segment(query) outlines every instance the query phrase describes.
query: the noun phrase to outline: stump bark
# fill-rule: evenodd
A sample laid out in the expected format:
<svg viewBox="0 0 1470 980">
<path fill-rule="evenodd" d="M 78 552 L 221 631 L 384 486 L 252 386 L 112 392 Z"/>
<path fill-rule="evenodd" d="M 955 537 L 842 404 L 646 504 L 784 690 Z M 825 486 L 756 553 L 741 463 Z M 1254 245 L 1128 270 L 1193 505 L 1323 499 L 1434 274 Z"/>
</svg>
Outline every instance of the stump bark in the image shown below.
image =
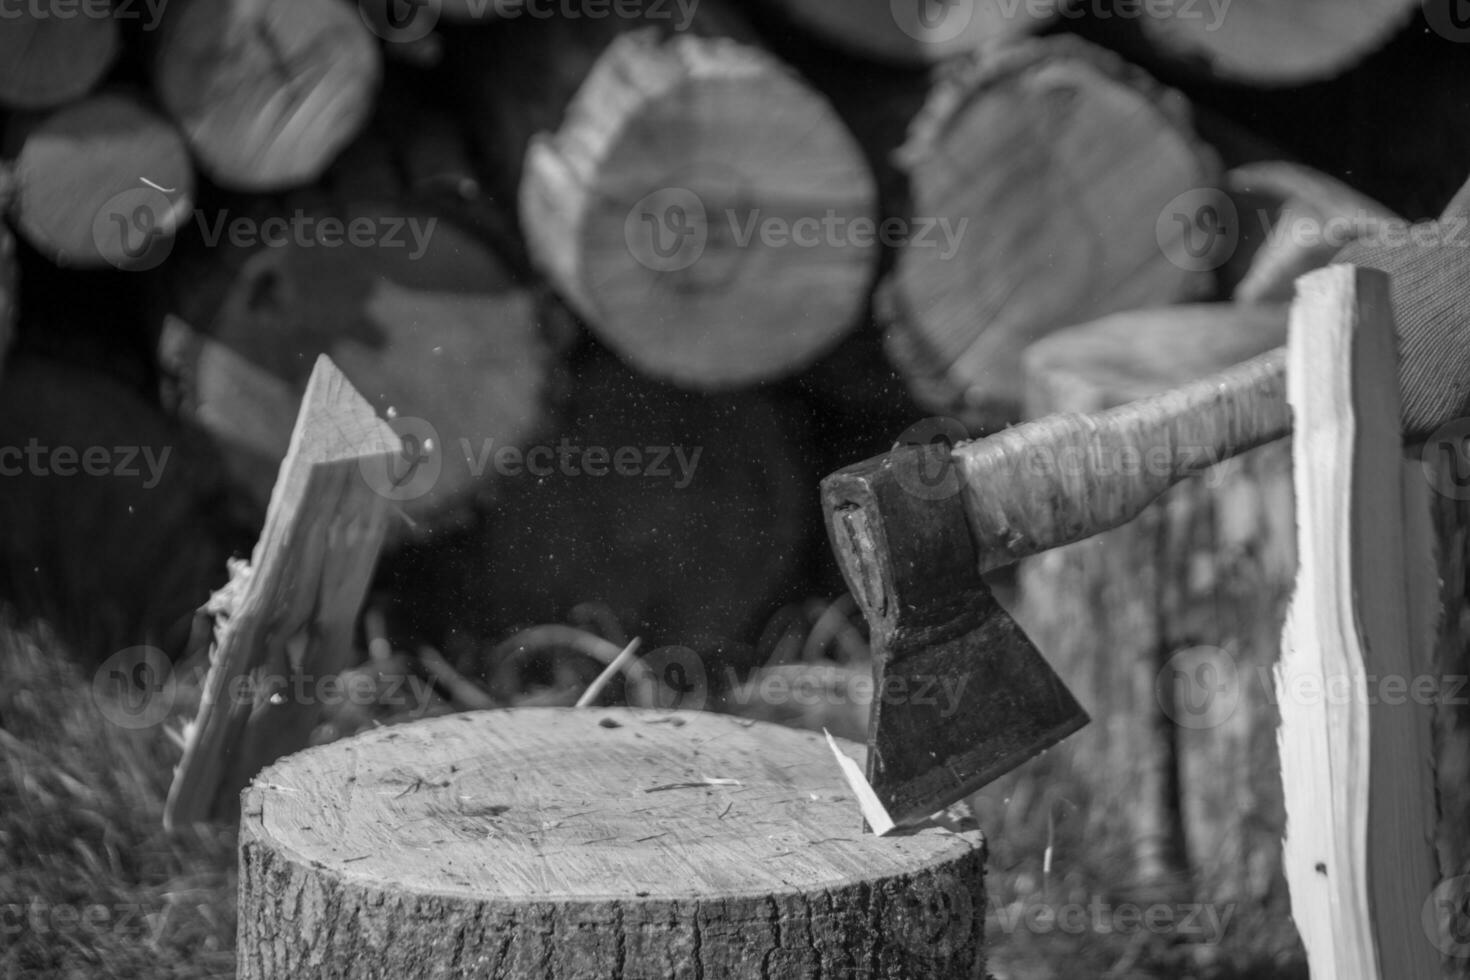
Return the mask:
<svg viewBox="0 0 1470 980">
<path fill-rule="evenodd" d="M 910 183 L 915 233 L 905 244 L 879 298 L 892 355 L 921 402 L 932 411 L 953 414 L 982 426 L 1015 421 L 1021 400 L 1020 355 L 1027 345 L 1054 330 L 1117 311 L 1204 297 L 1215 288 L 1207 270 L 1177 256 L 1179 231 L 1163 217 L 1171 200 L 1217 183 L 1218 163 L 1192 136 L 1186 103 L 1108 53 L 1071 38 L 1060 37 L 995 49 L 955 71 L 933 91 L 900 155 Z"/>
<path fill-rule="evenodd" d="M 1136 865 L 1137 884 L 1273 911 L 1272 921 L 1284 921 L 1284 895 L 1280 872 L 1281 795 L 1275 756 L 1276 715 L 1269 682 L 1294 569 L 1290 448 L 1283 442 L 1261 447 L 1174 487 L 1135 521 L 1089 540 L 1025 560 L 1019 570 L 1022 622 L 1095 721 L 1061 748 L 1074 776 L 1092 795 L 1089 834 L 1111 843 Z M 1221 305 L 1171 308 L 1124 314 L 1059 332 L 1027 352 L 1028 414 L 1105 409 L 1204 376 L 1281 345 L 1285 337 L 1285 307 L 1236 307 Z"/>
<path fill-rule="evenodd" d="M 450 716 L 388 729 L 298 754 L 263 772 L 243 798 L 238 969 L 243 980 L 272 977 L 730 977 L 862 976 L 889 978 L 969 978 L 983 975 L 983 842 L 979 832 L 931 828 L 883 839 L 863 833 L 857 806 L 821 736 L 712 714 L 602 709 L 521 709 Z"/>
</svg>

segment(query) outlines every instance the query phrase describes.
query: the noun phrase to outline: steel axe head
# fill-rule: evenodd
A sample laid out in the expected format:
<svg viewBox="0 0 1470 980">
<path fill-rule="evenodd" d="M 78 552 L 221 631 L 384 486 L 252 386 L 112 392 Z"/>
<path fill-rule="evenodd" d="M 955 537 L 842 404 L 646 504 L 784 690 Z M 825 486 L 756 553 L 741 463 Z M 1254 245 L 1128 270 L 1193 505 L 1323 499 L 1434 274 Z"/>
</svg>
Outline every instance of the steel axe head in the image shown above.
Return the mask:
<svg viewBox="0 0 1470 980">
<path fill-rule="evenodd" d="M 1054 671 L 984 583 L 948 445 L 910 445 L 835 472 L 822 482 L 823 505 L 830 539 L 848 585 L 870 626 L 875 688 L 868 734 L 867 779 L 897 826 L 916 823 L 963 798 L 1082 727 L 1089 718 Z"/>
</svg>

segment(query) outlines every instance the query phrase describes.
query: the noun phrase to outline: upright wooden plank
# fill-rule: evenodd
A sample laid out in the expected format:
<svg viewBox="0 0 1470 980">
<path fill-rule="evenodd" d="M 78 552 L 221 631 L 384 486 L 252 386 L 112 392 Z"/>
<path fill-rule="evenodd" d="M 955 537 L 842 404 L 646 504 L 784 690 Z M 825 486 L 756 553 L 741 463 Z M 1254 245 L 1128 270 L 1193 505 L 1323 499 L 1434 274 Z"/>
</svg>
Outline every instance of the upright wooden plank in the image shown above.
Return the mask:
<svg viewBox="0 0 1470 980">
<path fill-rule="evenodd" d="M 240 790 L 262 766 L 304 746 L 320 712 L 322 681 L 350 665 L 353 625 L 366 593 L 391 511 L 389 488 L 401 447 L 399 438 L 324 355 L 316 361 L 249 568 L 236 568 L 219 626 L 198 714 L 186 735 L 186 747 L 167 800 L 164 823 L 169 827 L 232 814 Z"/>
<path fill-rule="evenodd" d="M 1386 274 L 1338 264 L 1300 278 L 1288 331 L 1288 396 L 1295 415 L 1294 463 L 1299 555 L 1297 586 L 1288 610 L 1276 680 L 1281 719 L 1279 745 L 1287 822 L 1283 858 L 1294 914 L 1314 975 L 1342 980 L 1393 980 L 1438 976 L 1438 955 L 1420 923 L 1420 909 L 1435 884 L 1434 797 L 1430 733 L 1432 706 L 1417 698 L 1387 698 L 1391 678 L 1411 682 L 1430 666 L 1438 604 L 1425 599 L 1437 594 L 1427 487 L 1402 459 L 1395 334 Z"/>
</svg>

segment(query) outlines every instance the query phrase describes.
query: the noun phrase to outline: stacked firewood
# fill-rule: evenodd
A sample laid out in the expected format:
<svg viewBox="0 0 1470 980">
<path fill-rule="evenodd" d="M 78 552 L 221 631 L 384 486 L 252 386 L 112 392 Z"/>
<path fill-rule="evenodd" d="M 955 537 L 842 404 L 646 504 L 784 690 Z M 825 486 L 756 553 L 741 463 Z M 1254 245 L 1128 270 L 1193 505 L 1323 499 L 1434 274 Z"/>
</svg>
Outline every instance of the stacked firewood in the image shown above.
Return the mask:
<svg viewBox="0 0 1470 980">
<path fill-rule="evenodd" d="M 1315 168 L 1281 161 L 1317 145 L 1280 124 L 1254 135 L 1217 111 L 1228 90 L 1260 120 L 1311 81 L 1328 116 L 1375 84 L 1383 57 L 1448 65 L 1455 26 L 1400 0 L 1126 4 L 1023 0 L 1008 4 L 798 0 L 546 4 L 529 1 L 176 0 L 168 5 L 56 1 L 0 20 L 0 356 L 15 347 L 0 392 L 66 392 L 67 413 L 116 413 L 80 384 L 47 385 L 57 358 L 121 381 L 120 397 L 187 431 L 209 488 L 165 480 L 193 514 L 222 491 L 231 522 L 215 541 L 250 540 L 265 508 L 314 356 L 326 352 L 405 438 L 395 538 L 413 564 L 394 568 L 416 629 L 509 629 L 520 615 L 553 618 L 578 601 L 609 601 L 628 628 L 739 634 L 791 596 L 838 589 L 821 541 L 812 488 L 822 471 L 879 450 L 924 414 L 946 415 L 973 436 L 1022 416 L 1022 352 L 1048 333 L 1110 314 L 1183 302 L 1279 300 L 1294 275 L 1330 259 L 1337 245 L 1269 234 L 1292 218 L 1341 219 L 1350 236 L 1395 213 Z M 1434 209 L 1422 188 L 1454 184 L 1439 170 L 1414 183 L 1359 166 L 1369 151 L 1349 145 L 1332 167 L 1400 209 Z M 634 446 L 644 470 L 680 447 L 705 453 L 685 476 L 631 478 Z M 12 484 L 6 517 L 23 522 L 44 510 L 45 484 Z M 490 598 L 453 624 L 463 582 Z M 214 581 L 172 597 L 182 616 Z M 538 447 L 555 455 L 554 473 L 530 473 Z M 31 557 L 9 555 L 8 592 Z M 1417 146 L 1460 145 L 1459 135 L 1431 136 Z"/>
</svg>

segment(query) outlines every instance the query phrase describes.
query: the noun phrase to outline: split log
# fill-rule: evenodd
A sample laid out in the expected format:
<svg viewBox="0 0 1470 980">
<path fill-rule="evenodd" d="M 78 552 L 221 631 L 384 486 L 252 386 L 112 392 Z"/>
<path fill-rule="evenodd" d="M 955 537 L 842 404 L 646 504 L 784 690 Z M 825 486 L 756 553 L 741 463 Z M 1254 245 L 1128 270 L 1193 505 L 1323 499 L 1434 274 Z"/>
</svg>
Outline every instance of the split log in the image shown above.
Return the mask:
<svg viewBox="0 0 1470 980">
<path fill-rule="evenodd" d="M 120 33 L 109 4 L 89 2 L 70 9 L 65 17 L 59 3 L 42 13 L 30 11 L 19 4 L 7 9 L 0 21 L 0 106 L 16 109 L 43 109 L 58 106 L 83 97 L 107 74 L 121 47 Z"/>
<path fill-rule="evenodd" d="M 1221 80 L 1269 86 L 1301 85 L 1333 78 L 1353 67 L 1406 27 L 1420 6 L 1415 0 L 1237 0 L 1202 3 L 1197 0 L 1164 0 L 1143 4 L 1142 32 L 1152 46 L 1181 65 L 1202 67 L 1207 74 Z"/>
<path fill-rule="evenodd" d="M 853 53 L 898 64 L 935 64 L 955 56 L 972 52 L 984 45 L 1039 32 L 1056 20 L 1058 7 L 1067 0 L 999 2 L 972 1 L 930 3 L 920 0 L 848 0 L 837 4 L 823 0 L 765 0 L 795 26 Z"/>
<path fill-rule="evenodd" d="M 879 838 L 863 832 L 858 808 L 821 736 L 712 714 L 589 709 L 516 709 L 445 717 L 371 733 L 294 756 L 264 772 L 242 801 L 239 971 L 242 980 L 272 977 L 533 975 L 547 978 L 813 976 L 965 978 L 983 976 L 984 842 L 977 830 L 922 829 L 908 836 Z"/>
<path fill-rule="evenodd" d="M 1260 161 L 1234 168 L 1225 175 L 1227 202 L 1200 200 L 1199 207 L 1228 206 L 1226 235 L 1231 221 L 1239 230 L 1235 257 L 1222 268 L 1222 285 L 1238 303 L 1290 302 L 1297 277 L 1328 264 L 1343 247 L 1363 236 L 1371 237 L 1396 229 L 1407 232 L 1407 222 L 1382 205 L 1325 174 L 1297 164 L 1281 161 Z"/>
<path fill-rule="evenodd" d="M 1240 904 L 1240 926 L 1271 932 L 1270 948 L 1288 948 L 1296 942 L 1285 915 L 1280 865 L 1281 796 L 1274 755 L 1275 706 L 1267 694 L 1295 559 L 1292 547 L 1290 458 L 1286 444 L 1274 442 L 1173 487 L 1134 521 L 1083 542 L 1028 558 L 1019 565 L 1020 620 L 1095 721 L 1059 749 L 1065 771 L 1091 798 L 1086 836 L 1134 867 L 1138 886 L 1181 901 L 1191 879 L 1199 901 Z M 1053 334 L 1027 351 L 1028 415 L 1104 409 L 1179 386 L 1279 346 L 1285 338 L 1286 308 L 1217 305 L 1168 308 L 1117 315 Z M 1121 468 L 1149 466 L 1148 459 L 1103 461 Z"/>
<path fill-rule="evenodd" d="M 127 94 L 107 92 L 48 114 L 15 117 L 5 135 L 14 158 L 13 171 L 15 185 L 12 212 L 17 229 L 33 247 L 62 267 L 146 269 L 161 263 L 179 226 L 191 216 L 193 204 L 193 172 L 188 152 L 173 125 Z"/>
<path fill-rule="evenodd" d="M 176 267 L 160 354 L 171 381 L 168 403 L 216 439 L 234 480 L 257 510 L 264 507 L 285 451 L 309 366 L 318 354 L 327 353 L 377 410 L 395 416 L 394 427 L 410 442 L 390 493 L 403 513 L 427 530 L 454 523 L 492 477 L 481 449 L 520 445 L 542 428 L 553 400 L 554 351 L 542 329 L 539 297 L 516 283 L 496 254 L 436 209 L 378 196 L 342 203 L 300 196 L 247 213 L 219 212 L 205 217 L 225 239 L 218 248 L 202 247 Z M 278 241 L 228 241 L 236 222 L 245 233 Z"/>
<path fill-rule="evenodd" d="M 197 716 L 185 731 L 185 747 L 165 804 L 164 826 L 177 827 L 211 819 L 234 819 L 239 790 L 264 766 L 304 747 L 324 712 L 323 681 L 352 666 L 354 630 L 387 529 L 391 503 L 378 478 L 401 454 L 399 438 L 328 359 L 320 356 L 310 377 L 262 531 L 248 567 L 234 569 L 220 616 Z"/>
<path fill-rule="evenodd" d="M 331 0 L 186 0 L 169 6 L 152 51 L 153 83 L 161 103 L 182 129 L 202 167 L 220 186 L 241 190 L 268 191 L 307 183 L 318 177 L 333 158 L 367 122 L 382 72 L 377 44 L 353 5 Z"/>
<path fill-rule="evenodd" d="M 494 185 L 518 187 L 519 221 L 533 261 L 602 341 L 642 371 L 697 390 L 729 389 L 795 373 L 834 345 L 860 321 L 879 257 L 876 187 L 861 150 L 827 101 L 751 40 L 749 29 L 732 11 L 700 3 L 694 33 L 662 38 L 673 25 L 648 19 L 651 29 L 627 31 L 639 22 L 529 21 L 501 25 L 526 41 L 519 53 L 477 82 L 489 122 L 480 130 Z"/>
<path fill-rule="evenodd" d="M 1212 274 L 1189 261 L 1179 245 L 1182 231 L 1167 220 L 1168 204 L 1219 184 L 1214 156 L 1192 138 L 1185 102 L 1105 52 L 1070 38 L 1054 38 L 985 53 L 936 88 L 900 154 L 911 184 L 913 233 L 880 295 L 880 311 L 890 323 L 889 348 L 921 403 L 935 413 L 955 415 L 979 428 L 1016 420 L 1021 400 L 1020 357 L 1025 346 L 1054 330 L 1108 313 L 1208 296 L 1214 289 Z"/>
<path fill-rule="evenodd" d="M 1284 867 L 1295 920 L 1314 975 L 1366 980 L 1439 975 L 1439 937 L 1422 927 L 1422 909 L 1431 901 L 1437 870 L 1433 844 L 1436 803 L 1430 739 L 1433 706 L 1415 685 L 1432 667 L 1440 611 L 1429 490 L 1418 467 L 1402 459 L 1395 326 L 1389 304 L 1388 275 L 1378 271 L 1337 265 L 1302 278 L 1292 310 L 1286 380 L 1296 428 L 1293 436 L 1300 566 L 1286 618 L 1276 682 L 1280 703 L 1280 769 L 1286 808 Z"/>
</svg>

